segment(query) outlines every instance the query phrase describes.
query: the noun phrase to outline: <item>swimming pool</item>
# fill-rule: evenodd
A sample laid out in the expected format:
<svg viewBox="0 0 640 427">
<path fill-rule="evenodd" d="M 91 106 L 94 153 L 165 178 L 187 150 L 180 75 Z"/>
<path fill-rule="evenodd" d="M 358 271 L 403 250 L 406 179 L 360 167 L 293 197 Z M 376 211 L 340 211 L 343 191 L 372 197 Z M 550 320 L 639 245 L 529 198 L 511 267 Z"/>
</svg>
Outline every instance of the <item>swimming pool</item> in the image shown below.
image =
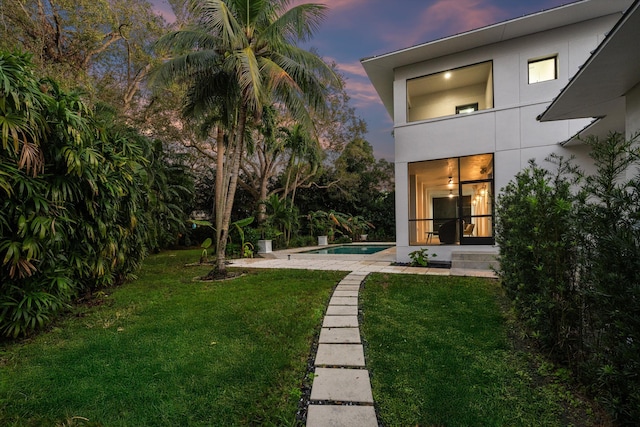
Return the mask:
<svg viewBox="0 0 640 427">
<path fill-rule="evenodd" d="M 392 247 L 395 245 L 377 244 L 379 245 L 345 245 L 329 247 L 310 251 L 301 252 L 307 254 L 329 254 L 352 255 L 367 255 L 376 253 Z"/>
</svg>

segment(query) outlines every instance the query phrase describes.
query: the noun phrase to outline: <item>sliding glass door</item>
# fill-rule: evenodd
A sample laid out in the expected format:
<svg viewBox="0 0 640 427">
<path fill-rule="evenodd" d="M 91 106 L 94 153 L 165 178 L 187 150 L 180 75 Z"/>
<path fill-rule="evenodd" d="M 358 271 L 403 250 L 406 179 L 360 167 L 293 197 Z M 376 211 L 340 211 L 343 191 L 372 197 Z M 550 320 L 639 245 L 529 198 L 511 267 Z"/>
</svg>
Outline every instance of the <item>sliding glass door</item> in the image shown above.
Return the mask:
<svg viewBox="0 0 640 427">
<path fill-rule="evenodd" d="M 418 162 L 409 164 L 410 189 L 409 217 L 410 245 L 446 244 L 494 244 L 493 217 L 493 197 L 494 193 L 493 174 L 493 154 L 488 154 Z"/>
</svg>

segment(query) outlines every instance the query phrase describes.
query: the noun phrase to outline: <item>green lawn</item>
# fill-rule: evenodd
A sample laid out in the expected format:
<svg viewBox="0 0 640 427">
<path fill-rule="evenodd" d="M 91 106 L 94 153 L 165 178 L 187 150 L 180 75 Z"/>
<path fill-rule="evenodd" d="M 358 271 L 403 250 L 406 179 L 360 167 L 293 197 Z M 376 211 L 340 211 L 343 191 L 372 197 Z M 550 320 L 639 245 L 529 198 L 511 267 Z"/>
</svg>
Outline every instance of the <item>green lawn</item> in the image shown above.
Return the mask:
<svg viewBox="0 0 640 427">
<path fill-rule="evenodd" d="M 201 267 L 183 267 L 199 258 L 199 251 L 164 252 L 148 258 L 138 280 L 105 293 L 95 301 L 101 304 L 81 306 L 50 330 L 24 342 L 0 346 L 0 425 L 66 425 L 144 426 L 227 425 L 294 425 L 298 399 L 313 336 L 320 328 L 322 315 L 333 287 L 345 274 L 340 272 L 262 271 L 224 282 L 200 283 L 191 280 L 209 270 Z"/>
<path fill-rule="evenodd" d="M 361 330 L 365 343 L 365 353 L 379 418 L 387 426 L 534 426 L 596 425 L 588 406 L 570 392 L 565 383 L 564 372 L 528 352 L 516 351 L 507 335 L 506 323 L 499 306 L 501 296 L 498 282 L 484 279 L 452 277 L 388 275 L 376 274 L 368 278 L 361 294 L 362 321 Z"/>
</svg>

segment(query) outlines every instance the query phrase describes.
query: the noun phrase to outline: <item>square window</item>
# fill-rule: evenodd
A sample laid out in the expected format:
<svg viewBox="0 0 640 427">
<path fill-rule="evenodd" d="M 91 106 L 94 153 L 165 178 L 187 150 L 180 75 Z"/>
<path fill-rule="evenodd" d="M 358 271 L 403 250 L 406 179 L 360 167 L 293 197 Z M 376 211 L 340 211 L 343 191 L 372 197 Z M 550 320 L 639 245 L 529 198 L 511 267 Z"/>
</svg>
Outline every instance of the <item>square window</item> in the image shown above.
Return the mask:
<svg viewBox="0 0 640 427">
<path fill-rule="evenodd" d="M 528 83 L 530 84 L 558 79 L 557 66 L 557 56 L 552 57 L 536 60 L 530 60 L 528 63 Z"/>
</svg>

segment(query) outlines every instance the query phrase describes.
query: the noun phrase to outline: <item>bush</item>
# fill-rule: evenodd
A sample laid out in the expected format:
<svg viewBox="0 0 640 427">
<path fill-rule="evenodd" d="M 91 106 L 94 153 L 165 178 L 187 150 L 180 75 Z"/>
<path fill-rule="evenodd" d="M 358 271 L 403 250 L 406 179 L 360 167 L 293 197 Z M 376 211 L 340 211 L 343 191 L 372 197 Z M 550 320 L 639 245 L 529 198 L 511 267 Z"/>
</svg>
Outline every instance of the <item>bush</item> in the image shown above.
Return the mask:
<svg viewBox="0 0 640 427">
<path fill-rule="evenodd" d="M 575 221 L 572 216 L 572 205 L 574 198 L 570 191 L 571 183 L 565 176 L 568 166 L 564 160 L 557 158 L 558 169 L 555 175 L 540 167 L 533 161 L 504 188 L 498 198 L 497 209 L 496 240 L 500 247 L 500 268 L 499 275 L 506 293 L 513 301 L 515 310 L 531 332 L 545 347 L 552 349 L 561 359 L 570 359 L 579 346 L 578 342 L 581 328 L 580 317 L 581 300 L 574 274 L 577 262 Z"/>
<path fill-rule="evenodd" d="M 93 115 L 76 94 L 63 92 L 54 81 L 35 79 L 28 55 L 0 53 L 0 80 L 4 82 L 0 95 L 0 120 L 7 128 L 2 134 L 0 150 L 0 303 L 0 334 L 13 337 L 23 335 L 47 322 L 54 313 L 62 308 L 81 292 L 122 283 L 136 271 L 147 253 L 176 238 L 182 230 L 182 212 L 177 207 L 178 192 L 167 181 L 166 170 L 159 159 L 159 150 L 148 139 L 115 125 L 106 108 Z"/>
<path fill-rule="evenodd" d="M 640 180 L 636 171 L 640 161 L 640 151 L 633 139 L 627 142 L 621 134 L 613 133 L 604 140 L 593 138 L 588 141 L 597 172 L 587 177 L 576 168 L 556 157 L 552 158 L 559 166 L 554 175 L 532 163 L 502 190 L 497 209 L 496 239 L 500 246 L 500 277 L 506 292 L 513 302 L 515 310 L 537 339 L 559 359 L 570 366 L 577 375 L 610 410 L 621 425 L 640 425 L 640 281 Z M 572 192 L 572 184 L 579 184 L 577 191 Z"/>
</svg>

